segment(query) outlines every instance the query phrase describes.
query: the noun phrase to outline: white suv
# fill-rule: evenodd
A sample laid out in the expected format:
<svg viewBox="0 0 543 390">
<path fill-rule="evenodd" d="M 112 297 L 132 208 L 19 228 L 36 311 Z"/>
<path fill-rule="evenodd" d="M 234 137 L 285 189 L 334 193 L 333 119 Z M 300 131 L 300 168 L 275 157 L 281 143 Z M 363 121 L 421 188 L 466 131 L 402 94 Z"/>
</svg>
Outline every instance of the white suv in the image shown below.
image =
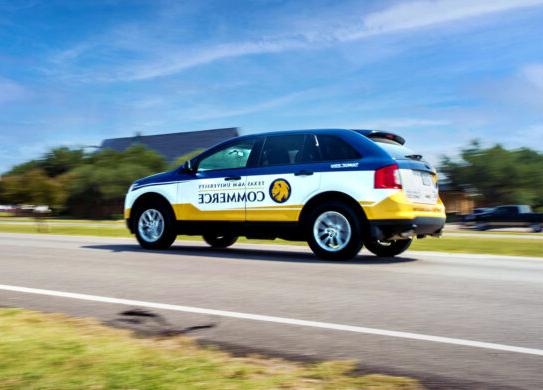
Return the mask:
<svg viewBox="0 0 543 390">
<path fill-rule="evenodd" d="M 262 239 L 306 240 L 316 256 L 331 259 L 348 259 L 354 257 L 364 245 L 377 256 L 393 256 L 407 250 L 414 236 L 440 235 L 445 221 L 445 209 L 439 197 L 435 170 L 420 156 L 405 147 L 403 138 L 391 133 L 367 130 L 327 129 L 287 131 L 237 137 L 209 149 L 177 169 L 138 180 L 131 186 L 125 200 L 125 216 L 129 228 L 136 236 L 142 247 L 149 249 L 164 249 L 170 246 L 178 234 L 201 235 L 210 246 L 223 248 L 232 245 L 239 236 Z"/>
</svg>

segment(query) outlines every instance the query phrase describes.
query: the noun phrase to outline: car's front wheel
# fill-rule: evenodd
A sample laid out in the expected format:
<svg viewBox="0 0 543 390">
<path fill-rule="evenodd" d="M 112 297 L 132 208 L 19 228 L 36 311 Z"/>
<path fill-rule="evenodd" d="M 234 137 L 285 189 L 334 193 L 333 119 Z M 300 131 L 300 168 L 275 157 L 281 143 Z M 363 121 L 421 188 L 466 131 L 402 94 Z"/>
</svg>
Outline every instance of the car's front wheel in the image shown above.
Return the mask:
<svg viewBox="0 0 543 390">
<path fill-rule="evenodd" d="M 350 208 L 339 202 L 326 202 L 314 210 L 309 217 L 306 225 L 308 241 L 310 247 L 317 257 L 326 259 L 341 260 L 347 260 L 356 256 L 362 247 L 362 242 L 361 225 L 354 211 Z"/>
<path fill-rule="evenodd" d="M 158 203 L 149 203 L 138 208 L 134 217 L 135 225 L 135 234 L 140 246 L 146 249 L 166 249 L 170 247 L 175 240 L 177 235 L 175 228 L 175 219 L 170 209 L 164 205 L 157 202 Z"/>
<path fill-rule="evenodd" d="M 212 247 L 215 248 L 226 248 L 232 245 L 237 241 L 238 237 L 233 235 L 223 234 L 219 234 L 211 233 L 209 234 L 204 234 L 203 237 L 204 241 Z"/>
<path fill-rule="evenodd" d="M 367 249 L 374 254 L 380 257 L 392 257 L 400 254 L 407 250 L 410 246 L 412 242 L 412 239 L 382 241 L 371 238 L 369 238 L 364 241 L 364 243 Z"/>
</svg>

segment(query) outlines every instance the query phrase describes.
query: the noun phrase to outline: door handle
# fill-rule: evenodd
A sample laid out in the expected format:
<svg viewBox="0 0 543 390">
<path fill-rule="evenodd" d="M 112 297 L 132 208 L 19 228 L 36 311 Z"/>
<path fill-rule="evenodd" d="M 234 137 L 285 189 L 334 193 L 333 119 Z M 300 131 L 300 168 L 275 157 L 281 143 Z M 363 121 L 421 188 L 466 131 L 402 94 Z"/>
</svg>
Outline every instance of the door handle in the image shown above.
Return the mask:
<svg viewBox="0 0 543 390">
<path fill-rule="evenodd" d="M 314 174 L 314 172 L 306 170 L 302 170 L 300 171 L 295 173 L 294 175 L 297 176 L 309 176 Z"/>
<path fill-rule="evenodd" d="M 228 181 L 234 181 L 241 180 L 241 177 L 239 176 L 230 176 L 232 177 L 227 177 L 223 180 Z"/>
</svg>

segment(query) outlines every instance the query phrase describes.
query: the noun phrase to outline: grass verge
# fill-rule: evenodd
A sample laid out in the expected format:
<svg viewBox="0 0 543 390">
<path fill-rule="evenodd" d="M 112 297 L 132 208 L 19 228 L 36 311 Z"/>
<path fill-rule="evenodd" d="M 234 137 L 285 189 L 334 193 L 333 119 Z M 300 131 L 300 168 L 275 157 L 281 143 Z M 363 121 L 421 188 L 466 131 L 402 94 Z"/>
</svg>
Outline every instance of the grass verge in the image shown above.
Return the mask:
<svg viewBox="0 0 543 390">
<path fill-rule="evenodd" d="M 135 338 L 127 331 L 105 327 L 92 320 L 77 319 L 57 314 L 44 314 L 18 309 L 0 309 L 0 389 L 78 389 L 82 388 L 107 389 L 280 389 L 400 389 L 404 390 L 421 389 L 417 381 L 408 378 L 377 375 L 353 376 L 349 374 L 355 367 L 353 362 L 327 362 L 316 364 L 303 364 L 254 356 L 239 358 L 212 348 L 199 346 L 187 338 L 151 339 Z"/>
<path fill-rule="evenodd" d="M 501 239 L 480 237 L 459 237 L 449 236 L 445 236 L 440 238 L 427 238 L 420 240 L 416 240 L 411 247 L 412 250 L 457 253 L 492 254 L 499 255 L 516 256 L 543 257 L 543 240 L 526 239 L 516 238 L 505 238 Z"/>
<path fill-rule="evenodd" d="M 480 237 L 460 237 L 446 235 L 441 238 L 428 238 L 421 240 L 416 240 L 411 247 L 412 250 L 463 253 L 492 254 L 501 255 L 520 256 L 543 257 L 543 240 L 508 238 L 501 239 Z M 122 224 L 113 222 L 102 226 L 61 226 L 52 224 L 30 225 L 0 224 L 0 232 L 21 233 L 43 233 L 63 235 L 75 235 L 109 237 L 132 237 Z M 305 243 L 280 240 L 269 241 L 265 240 L 252 240 L 240 239 L 240 242 L 257 243 L 268 243 L 298 245 L 306 245 Z M 199 236 L 180 236 L 179 239 L 199 240 Z"/>
</svg>

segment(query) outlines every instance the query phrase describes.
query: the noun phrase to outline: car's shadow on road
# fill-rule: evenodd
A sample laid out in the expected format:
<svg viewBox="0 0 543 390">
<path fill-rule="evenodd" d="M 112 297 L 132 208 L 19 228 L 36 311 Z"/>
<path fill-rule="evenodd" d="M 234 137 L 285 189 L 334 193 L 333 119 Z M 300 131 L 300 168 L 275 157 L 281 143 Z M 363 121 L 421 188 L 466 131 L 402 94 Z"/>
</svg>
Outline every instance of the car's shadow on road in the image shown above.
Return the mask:
<svg viewBox="0 0 543 390">
<path fill-rule="evenodd" d="M 167 250 L 148 250 L 142 249 L 138 244 L 106 244 L 102 245 L 85 245 L 81 248 L 102 250 L 114 252 L 122 252 L 151 253 L 155 255 L 169 255 L 176 254 L 185 256 L 208 257 L 243 260 L 261 260 L 300 263 L 317 263 L 370 265 L 403 263 L 416 261 L 416 258 L 404 257 L 378 257 L 367 255 L 359 255 L 352 260 L 346 261 L 338 261 L 322 260 L 317 258 L 312 254 L 308 252 L 303 252 L 283 250 L 276 250 L 253 248 L 250 249 L 233 247 L 225 249 L 217 249 L 205 246 L 187 245 L 176 245 Z"/>
</svg>

